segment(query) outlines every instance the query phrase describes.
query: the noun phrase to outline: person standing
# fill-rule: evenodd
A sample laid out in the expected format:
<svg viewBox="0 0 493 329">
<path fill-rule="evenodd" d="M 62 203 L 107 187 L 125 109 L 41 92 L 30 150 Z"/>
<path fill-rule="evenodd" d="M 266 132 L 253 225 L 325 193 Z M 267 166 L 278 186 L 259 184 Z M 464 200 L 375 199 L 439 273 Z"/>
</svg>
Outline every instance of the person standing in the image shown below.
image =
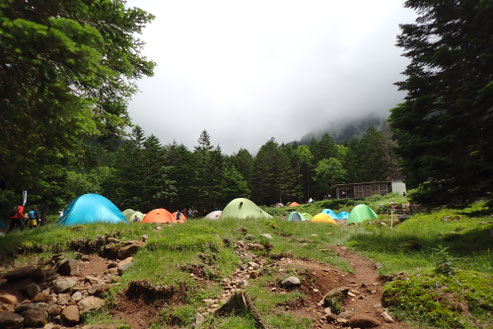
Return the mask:
<svg viewBox="0 0 493 329">
<path fill-rule="evenodd" d="M 38 209 L 35 205 L 28 214 L 28 224 L 29 228 L 32 228 L 38 226 L 40 221 Z"/>
<path fill-rule="evenodd" d="M 27 218 L 24 214 L 24 206 L 20 205 L 16 207 L 16 210 L 14 215 L 10 216 L 10 225 L 8 230 L 7 233 L 10 233 L 15 227 L 19 225 L 21 229 L 22 232 L 24 228 L 24 224 L 23 219 Z"/>
</svg>

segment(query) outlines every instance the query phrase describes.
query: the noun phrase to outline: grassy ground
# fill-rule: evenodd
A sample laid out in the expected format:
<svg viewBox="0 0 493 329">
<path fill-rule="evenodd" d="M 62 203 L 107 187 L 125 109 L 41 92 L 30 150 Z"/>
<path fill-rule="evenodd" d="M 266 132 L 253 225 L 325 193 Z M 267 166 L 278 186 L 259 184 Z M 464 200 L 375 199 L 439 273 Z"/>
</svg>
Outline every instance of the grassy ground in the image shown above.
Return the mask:
<svg viewBox="0 0 493 329">
<path fill-rule="evenodd" d="M 185 287 L 181 304 L 164 307 L 153 326 L 157 328 L 170 323 L 184 328 L 193 325 L 196 311 L 205 309 L 204 299 L 217 297 L 221 290 L 221 282 L 233 272 L 242 262 L 235 253 L 231 243 L 243 238 L 244 234 L 235 230 L 243 226 L 253 237 L 253 241 L 268 246 L 265 256 L 280 254 L 308 258 L 351 272 L 351 268 L 345 260 L 337 257 L 330 246 L 345 245 L 380 264 L 379 274 L 391 276 L 401 273 L 410 280 L 395 280 L 387 284 L 384 291 L 385 301 L 391 311 L 399 318 L 413 322 L 419 327 L 456 328 L 491 328 L 493 311 L 493 217 L 484 214 L 484 203 L 479 202 L 464 210 L 444 209 L 427 214 L 417 214 L 392 229 L 379 221 L 356 226 L 334 226 L 321 223 L 289 222 L 279 219 L 293 209 L 265 209 L 277 217 L 263 220 L 191 220 L 179 225 L 163 225 L 160 231 L 153 230 L 158 225 L 136 223 L 113 225 L 100 224 L 71 227 L 59 227 L 51 225 L 15 233 L 0 238 L 0 258 L 3 264 L 9 264 L 15 259 L 19 262 L 30 262 L 37 258 L 47 258 L 61 252 L 73 257 L 70 242 L 77 239 L 89 239 L 117 231 L 121 240 L 140 240 L 143 234 L 149 235 L 147 247 L 135 254 L 135 265 L 122 276 L 120 285 L 107 297 L 109 305 L 116 302 L 116 298 L 126 284 L 132 281 L 145 279 L 157 286 Z M 267 273 L 251 282 L 247 289 L 259 311 L 273 328 L 307 328 L 311 324 L 309 319 L 297 319 L 284 312 L 278 312 L 278 307 L 290 300 L 304 298 L 300 293 L 280 294 L 264 288 L 280 279 L 276 273 Z M 225 317 L 205 318 L 210 328 L 255 328 L 255 321 L 248 312 Z M 295 210 L 315 214 L 326 207 L 336 211 L 351 210 L 352 200 L 325 200 L 313 204 L 303 205 Z M 390 195 L 385 197 L 373 197 L 364 201 L 381 213 L 381 219 L 388 223 L 387 211 L 391 201 L 399 204 L 407 201 L 402 197 Z M 201 266 L 207 278 L 207 285 L 201 285 L 192 279 L 188 270 L 192 266 Z M 111 321 L 105 309 L 87 316 L 87 323 Z M 272 242 L 260 237 L 263 232 L 273 236 Z"/>
</svg>

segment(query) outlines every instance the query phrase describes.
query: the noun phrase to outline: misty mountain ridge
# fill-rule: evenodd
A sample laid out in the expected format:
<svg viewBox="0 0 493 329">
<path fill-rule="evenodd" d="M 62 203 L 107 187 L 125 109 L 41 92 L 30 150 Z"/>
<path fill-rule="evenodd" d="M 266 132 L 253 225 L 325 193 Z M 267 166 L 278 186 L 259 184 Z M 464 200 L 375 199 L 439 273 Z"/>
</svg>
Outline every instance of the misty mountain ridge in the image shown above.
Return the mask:
<svg viewBox="0 0 493 329">
<path fill-rule="evenodd" d="M 309 145 L 313 138 L 318 141 L 327 132 L 334 140 L 337 144 L 341 144 L 345 141 L 348 141 L 355 137 L 362 137 L 369 127 L 372 126 L 379 130 L 386 117 L 373 113 L 366 116 L 352 119 L 344 119 L 334 120 L 327 123 L 325 128 L 310 132 L 305 135 L 298 141 L 294 141 L 288 144 L 296 143 L 299 145 Z"/>
</svg>

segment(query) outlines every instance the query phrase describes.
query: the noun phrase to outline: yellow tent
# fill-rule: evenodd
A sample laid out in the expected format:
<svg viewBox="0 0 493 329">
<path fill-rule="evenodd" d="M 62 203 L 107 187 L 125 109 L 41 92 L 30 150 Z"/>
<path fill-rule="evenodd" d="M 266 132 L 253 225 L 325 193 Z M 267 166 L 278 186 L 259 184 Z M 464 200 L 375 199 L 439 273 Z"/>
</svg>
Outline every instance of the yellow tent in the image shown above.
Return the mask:
<svg viewBox="0 0 493 329">
<path fill-rule="evenodd" d="M 333 225 L 337 225 L 337 222 L 332 218 L 328 215 L 323 213 L 320 213 L 316 215 L 309 221 L 313 222 L 324 223 L 328 223 Z"/>
</svg>

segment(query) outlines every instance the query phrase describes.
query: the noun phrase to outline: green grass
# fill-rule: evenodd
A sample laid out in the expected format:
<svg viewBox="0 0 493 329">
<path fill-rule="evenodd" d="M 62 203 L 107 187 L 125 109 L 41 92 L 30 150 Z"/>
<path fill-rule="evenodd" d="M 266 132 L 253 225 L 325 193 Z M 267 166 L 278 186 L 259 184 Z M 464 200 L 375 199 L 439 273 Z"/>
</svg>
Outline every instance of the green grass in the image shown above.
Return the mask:
<svg viewBox="0 0 493 329">
<path fill-rule="evenodd" d="M 306 258 L 334 266 L 348 272 L 353 271 L 347 262 L 336 255 L 333 246 L 346 246 L 382 265 L 378 272 L 387 276 L 405 272 L 412 278 L 408 281 L 393 281 L 384 287 L 391 312 L 403 319 L 413 321 L 419 325 L 441 328 L 482 328 L 493 327 L 491 322 L 493 307 L 491 282 L 493 282 L 493 218 L 486 215 L 485 203 L 479 201 L 466 210 L 443 209 L 426 214 L 417 214 L 392 229 L 379 223 L 383 220 L 388 223 L 388 208 L 391 201 L 401 205 L 408 200 L 396 195 L 388 195 L 383 197 L 377 196 L 362 201 L 380 213 L 380 220 L 355 226 L 333 226 L 329 224 L 304 222 L 288 222 L 277 217 L 259 220 L 191 220 L 179 225 L 162 225 L 162 230 L 156 231 L 157 224 L 96 224 L 71 227 L 45 226 L 0 237 L 0 260 L 6 265 L 14 259 L 26 263 L 32 263 L 38 258 L 48 258 L 61 251 L 67 257 L 75 257 L 75 252 L 70 249 L 71 241 L 92 239 L 97 236 L 116 234 L 121 241 L 140 240 L 144 233 L 148 236 L 147 246 L 134 254 L 134 265 L 122 277 L 119 284 L 107 297 L 107 304 L 117 303 L 117 297 L 130 281 L 146 279 L 155 286 L 186 287 L 178 305 L 164 305 L 161 316 L 151 325 L 156 328 L 172 325 L 191 327 L 197 311 L 205 307 L 204 299 L 220 297 L 222 289 L 222 279 L 228 277 L 242 262 L 234 252 L 234 244 L 239 240 L 260 243 L 269 248 L 261 252 L 255 252 L 269 262 L 281 255 Z M 273 269 L 267 270 L 255 279 L 250 279 L 247 291 L 267 323 L 273 328 L 306 328 L 311 325 L 309 319 L 296 319 L 286 311 L 286 305 L 303 301 L 304 295 L 295 290 L 284 292 L 272 291 L 271 287 L 277 287 L 280 280 L 292 274 L 302 278 L 304 274 L 303 269 L 292 266 L 280 274 Z M 282 216 L 293 210 L 315 214 L 325 208 L 348 211 L 357 203 L 353 200 L 325 200 L 295 208 L 265 209 L 271 214 Z M 209 328 L 256 328 L 255 321 L 248 312 L 241 312 L 225 317 L 206 317 L 206 323 Z M 112 319 L 103 309 L 86 316 L 86 323 L 106 323 Z M 203 271 L 207 284 L 190 277 L 190 271 L 196 267 Z M 467 312 L 459 311 L 447 300 L 448 295 L 467 306 Z M 272 234 L 272 241 L 259 236 L 263 233 Z M 437 268 L 445 269 L 449 276 L 435 272 Z M 245 233 L 253 235 L 253 240 L 245 240 Z M 441 221 L 459 216 L 461 220 Z M 236 231 L 241 226 L 248 232 Z"/>
</svg>

